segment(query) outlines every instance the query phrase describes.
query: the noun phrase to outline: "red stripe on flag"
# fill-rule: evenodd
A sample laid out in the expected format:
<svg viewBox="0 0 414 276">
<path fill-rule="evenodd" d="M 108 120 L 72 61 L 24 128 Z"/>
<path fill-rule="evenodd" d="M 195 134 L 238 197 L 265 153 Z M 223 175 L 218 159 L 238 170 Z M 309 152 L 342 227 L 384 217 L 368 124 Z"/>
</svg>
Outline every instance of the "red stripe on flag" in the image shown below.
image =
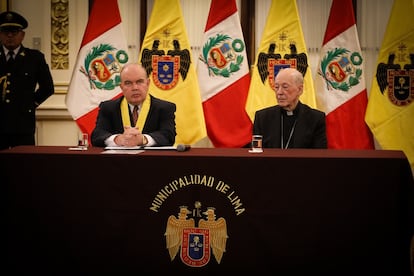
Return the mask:
<svg viewBox="0 0 414 276">
<path fill-rule="evenodd" d="M 252 129 L 252 125 L 249 117 L 246 111 L 240 112 L 240 107 L 244 107 L 247 98 L 248 90 L 244 87 L 248 87 L 250 82 L 250 76 L 247 75 L 242 78 L 208 100 L 203 102 L 204 113 L 209 139 L 214 142 L 214 147 L 242 147 L 249 143 L 251 139 Z"/>
<path fill-rule="evenodd" d="M 373 149 L 374 142 L 370 131 L 364 120 L 367 100 L 367 96 L 366 89 L 337 108 L 326 116 L 327 130 L 328 148 L 335 149 Z"/>
<path fill-rule="evenodd" d="M 243 41 L 237 57 L 239 62 L 237 70 L 233 70 L 230 66 L 237 66 L 231 60 L 227 60 L 225 67 L 220 70 L 230 72 L 226 75 L 216 75 L 209 71 L 213 68 L 219 70 L 215 64 L 211 63 L 209 69 L 205 71 L 205 64 L 201 64 L 198 68 L 198 75 L 201 88 L 200 90 L 202 95 L 206 95 L 203 102 L 203 107 L 204 115 L 208 136 L 215 147 L 239 147 L 244 146 L 250 142 L 252 133 L 252 122 L 246 111 L 246 106 L 247 96 L 249 92 L 250 78 L 248 63 Z M 204 37 L 205 43 L 210 43 L 213 35 L 227 37 L 229 45 L 236 39 L 241 41 L 244 40 L 239 18 L 237 14 L 237 6 L 235 0 L 212 0 L 206 25 Z M 205 55 L 203 63 L 208 63 L 209 58 Z M 216 46 L 220 47 L 220 43 Z"/>
<path fill-rule="evenodd" d="M 237 12 L 237 7 L 235 1 L 226 1 L 220 0 L 222 1 L 212 1 L 211 4 L 209 13 L 206 25 L 205 31 L 207 31 L 236 12 Z"/>
<path fill-rule="evenodd" d="M 325 37 L 324 35 L 323 45 L 342 33 L 355 24 L 355 18 L 353 10 L 353 6 L 351 1 L 345 1 L 341 0 L 339 1 L 333 1 L 332 4 L 328 21 L 327 26 L 330 26 L 326 30 Z"/>
<path fill-rule="evenodd" d="M 97 117 L 99 109 L 99 107 L 97 107 L 92 110 L 91 111 L 86 113 L 77 119 L 76 122 L 80 130 L 85 133 L 85 132 L 91 134 L 95 127 Z M 118 98 L 122 96 L 122 93 L 119 93 L 118 95 L 111 99 L 115 99 Z"/>
<path fill-rule="evenodd" d="M 93 5 L 89 16 L 90 20 L 88 21 L 81 45 L 81 47 L 98 37 L 110 29 L 117 25 L 121 23 L 121 18 L 120 13 L 118 8 L 118 4 L 117 0 L 95 0 Z M 110 13 L 110 16 L 107 15 Z"/>
<path fill-rule="evenodd" d="M 80 117 L 76 120 L 76 122 L 83 133 L 92 133 L 92 132 L 95 127 L 96 120 L 99 108 L 98 107 L 94 109 Z"/>
</svg>

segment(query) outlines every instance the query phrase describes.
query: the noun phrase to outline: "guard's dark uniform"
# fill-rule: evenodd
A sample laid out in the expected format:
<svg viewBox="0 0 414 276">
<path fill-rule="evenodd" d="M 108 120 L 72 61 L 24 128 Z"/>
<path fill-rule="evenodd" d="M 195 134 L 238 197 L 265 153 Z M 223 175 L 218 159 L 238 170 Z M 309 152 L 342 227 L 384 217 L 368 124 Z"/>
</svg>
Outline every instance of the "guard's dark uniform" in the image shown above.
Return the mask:
<svg viewBox="0 0 414 276">
<path fill-rule="evenodd" d="M 54 86 L 49 67 L 43 54 L 37 50 L 25 48 L 22 44 L 17 54 L 12 62 L 7 62 L 5 47 L 5 40 L 3 40 L 0 49 L 0 150 L 18 145 L 35 145 L 35 140 L 34 136 L 36 123 L 35 111 L 38 106 L 54 93 Z M 3 39 L 9 33 L 18 30 L 22 30 L 27 27 L 27 21 L 19 14 L 12 12 L 5 12 L 0 15 L 0 30 Z"/>
</svg>

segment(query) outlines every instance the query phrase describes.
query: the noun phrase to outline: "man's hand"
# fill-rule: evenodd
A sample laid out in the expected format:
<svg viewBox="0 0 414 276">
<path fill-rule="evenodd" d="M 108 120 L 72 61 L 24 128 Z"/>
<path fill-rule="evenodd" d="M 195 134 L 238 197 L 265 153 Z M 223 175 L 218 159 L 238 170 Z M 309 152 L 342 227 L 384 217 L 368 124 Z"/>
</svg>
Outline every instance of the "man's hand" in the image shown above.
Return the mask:
<svg viewBox="0 0 414 276">
<path fill-rule="evenodd" d="M 143 135 L 139 129 L 132 127 L 125 127 L 124 130 L 123 134 L 121 134 L 115 137 L 115 140 L 114 140 L 117 145 L 131 147 L 135 146 L 142 145 L 144 141 L 144 139 Z"/>
</svg>

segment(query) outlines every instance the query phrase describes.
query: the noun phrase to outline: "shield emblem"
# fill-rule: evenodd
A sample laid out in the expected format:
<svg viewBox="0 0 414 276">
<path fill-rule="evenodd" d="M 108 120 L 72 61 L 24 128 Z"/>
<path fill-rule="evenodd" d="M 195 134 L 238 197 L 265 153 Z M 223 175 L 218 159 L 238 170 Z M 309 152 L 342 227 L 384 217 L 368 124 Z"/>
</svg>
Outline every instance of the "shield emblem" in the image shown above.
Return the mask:
<svg viewBox="0 0 414 276">
<path fill-rule="evenodd" d="M 210 258 L 210 238 L 209 229 L 201 228 L 184 228 L 182 232 L 182 236 L 181 257 L 182 261 L 189 266 L 196 267 L 200 267 L 205 265 L 209 262 Z"/>
<path fill-rule="evenodd" d="M 91 68 L 94 74 L 99 80 L 101 82 L 106 82 L 111 76 L 111 74 L 103 59 L 94 59 L 91 64 Z"/>
<path fill-rule="evenodd" d="M 166 90 L 171 89 L 177 85 L 178 79 L 178 75 L 180 63 L 180 56 L 173 56 L 165 55 L 163 56 L 152 56 L 152 64 L 153 70 L 152 75 L 155 85 L 161 89 Z"/>
<path fill-rule="evenodd" d="M 210 55 L 212 60 L 216 67 L 221 69 L 227 65 L 227 63 L 226 59 L 223 54 L 220 50 L 219 48 L 214 48 L 210 51 Z"/>
<path fill-rule="evenodd" d="M 404 106 L 410 104 L 414 99 L 414 70 L 388 70 L 387 74 L 388 86 L 388 96 L 392 103 L 398 106 Z"/>
<path fill-rule="evenodd" d="M 331 62 L 328 66 L 328 69 L 330 73 L 330 76 L 337 82 L 341 82 L 346 78 L 346 74 L 342 68 L 342 67 L 337 61 L 333 61 L 335 62 Z"/>
<path fill-rule="evenodd" d="M 279 71 L 284 68 L 296 68 L 296 59 L 287 59 L 289 60 L 283 59 L 274 59 L 272 58 L 268 60 L 268 68 L 269 76 L 269 82 L 272 89 L 274 90 L 274 80 Z"/>
<path fill-rule="evenodd" d="M 234 60 L 235 56 L 234 51 L 233 53 L 232 49 L 228 43 L 223 43 L 221 46 L 212 48 L 210 52 L 210 56 L 215 66 L 220 69 L 224 68 L 231 60 Z"/>
</svg>

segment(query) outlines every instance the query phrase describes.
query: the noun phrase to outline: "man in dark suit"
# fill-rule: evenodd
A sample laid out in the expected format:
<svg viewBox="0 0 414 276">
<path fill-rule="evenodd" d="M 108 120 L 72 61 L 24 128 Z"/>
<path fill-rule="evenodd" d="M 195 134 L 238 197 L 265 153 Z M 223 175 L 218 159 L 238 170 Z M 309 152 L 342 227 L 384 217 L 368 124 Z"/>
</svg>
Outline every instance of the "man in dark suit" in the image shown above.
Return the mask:
<svg viewBox="0 0 414 276">
<path fill-rule="evenodd" d="M 150 81 L 145 70 L 141 65 L 135 63 L 125 64 L 120 73 L 121 82 L 120 86 L 124 95 L 117 99 L 105 101 L 100 104 L 95 128 L 92 133 L 91 140 L 93 146 L 103 147 L 108 146 L 170 146 L 175 143 L 176 129 L 175 118 L 176 104 L 156 98 L 148 93 Z"/>
<path fill-rule="evenodd" d="M 36 108 L 54 93 L 54 85 L 50 70 L 43 54 L 38 50 L 26 48 L 22 44 L 25 34 L 24 30 L 28 25 L 27 19 L 17 13 L 9 11 L 0 14 L 0 86 L 1 90 L 0 105 L 0 149 L 4 149 L 19 145 L 35 145 Z"/>
<path fill-rule="evenodd" d="M 319 110 L 313 109 L 307 105 L 300 102 L 299 98 L 303 91 L 303 85 L 304 81 L 303 76 L 299 71 L 293 68 L 287 68 L 279 71 L 275 79 L 275 93 L 278 105 L 270 107 L 257 111 L 255 115 L 253 130 L 253 134 L 263 135 L 262 148 L 327 148 L 327 142 L 325 114 Z"/>
</svg>

